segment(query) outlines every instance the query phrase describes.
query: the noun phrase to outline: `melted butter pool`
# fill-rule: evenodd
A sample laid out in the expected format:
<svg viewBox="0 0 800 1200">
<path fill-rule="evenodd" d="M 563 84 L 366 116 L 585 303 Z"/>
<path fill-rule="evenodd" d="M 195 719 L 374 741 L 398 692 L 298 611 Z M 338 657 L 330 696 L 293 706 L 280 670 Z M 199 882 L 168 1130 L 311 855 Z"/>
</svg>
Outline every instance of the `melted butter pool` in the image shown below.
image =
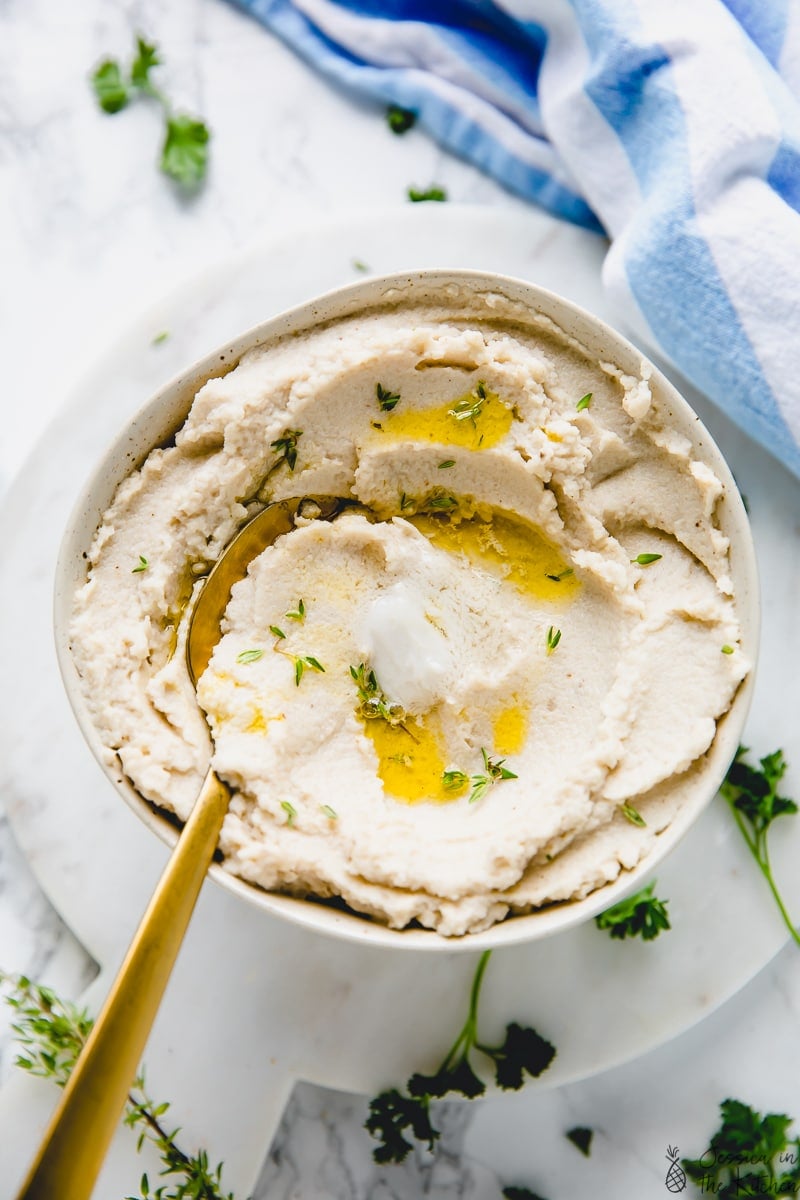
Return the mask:
<svg viewBox="0 0 800 1200">
<path fill-rule="evenodd" d="M 438 733 L 429 716 L 421 719 L 409 719 L 405 722 L 406 728 L 378 719 L 363 720 L 365 732 L 372 742 L 378 759 L 378 773 L 388 796 L 408 803 L 433 802 L 447 802 L 457 798 L 443 789 L 442 774 L 446 766 Z"/>
<path fill-rule="evenodd" d="M 422 514 L 410 517 L 411 523 L 438 548 L 462 555 L 491 573 L 510 582 L 522 593 L 540 600 L 561 601 L 574 598 L 581 585 L 555 545 L 533 526 L 515 517 L 496 511 L 488 519 L 478 516 L 458 521 Z"/>
<path fill-rule="evenodd" d="M 398 408 L 381 418 L 382 434 L 398 440 L 408 439 L 462 447 L 475 451 L 492 448 L 501 442 L 510 431 L 513 420 L 513 411 L 493 392 L 484 388 L 482 397 L 476 389 L 438 407 L 424 410 Z"/>
</svg>

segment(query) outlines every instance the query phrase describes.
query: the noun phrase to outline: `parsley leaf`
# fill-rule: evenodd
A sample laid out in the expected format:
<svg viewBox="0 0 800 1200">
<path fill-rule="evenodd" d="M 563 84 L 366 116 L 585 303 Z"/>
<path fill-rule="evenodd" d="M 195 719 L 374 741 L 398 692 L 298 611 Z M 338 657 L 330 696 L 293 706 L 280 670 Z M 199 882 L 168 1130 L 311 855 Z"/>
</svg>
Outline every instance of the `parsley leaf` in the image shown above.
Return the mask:
<svg viewBox="0 0 800 1200">
<path fill-rule="evenodd" d="M 574 1127 L 566 1132 L 565 1136 L 585 1157 L 589 1157 L 591 1152 L 591 1144 L 593 1137 L 593 1129 L 586 1127 Z"/>
<path fill-rule="evenodd" d="M 533 1029 L 523 1027 L 512 1021 L 507 1027 L 505 1040 L 500 1046 L 493 1048 L 477 1043 L 477 1048 L 494 1060 L 497 1085 L 504 1089 L 520 1089 L 523 1085 L 525 1072 L 532 1077 L 538 1077 L 549 1067 L 556 1053 L 555 1047 Z"/>
<path fill-rule="evenodd" d="M 447 194 L 444 188 L 433 185 L 427 189 L 418 189 L 412 186 L 408 188 L 407 193 L 408 199 L 413 202 L 421 202 L 430 201 L 443 202 L 447 200 Z"/>
<path fill-rule="evenodd" d="M 653 896 L 655 880 L 651 884 L 613 906 L 595 918 L 595 923 L 599 929 L 608 931 L 612 938 L 623 939 L 630 936 L 641 936 L 643 940 L 653 940 L 663 931 L 671 928 L 666 908 L 666 903 Z"/>
<path fill-rule="evenodd" d="M 152 67 L 159 65 L 161 61 L 158 55 L 158 48 L 153 44 L 149 44 L 137 35 L 137 55 L 131 66 L 131 83 L 136 87 L 153 95 L 158 96 L 149 79 L 149 73 Z"/>
<path fill-rule="evenodd" d="M 173 179 L 182 187 L 188 190 L 196 188 L 202 180 L 207 169 L 209 133 L 207 126 L 196 118 L 186 114 L 168 116 L 160 163 L 162 171 Z"/>
<path fill-rule="evenodd" d="M 788 766 L 780 749 L 760 759 L 760 770 L 744 760 L 749 750 L 740 746 L 720 790 L 729 805 L 742 835 L 770 889 L 781 916 L 794 941 L 800 946 L 800 936 L 784 904 L 772 872 L 768 843 L 768 833 L 773 821 L 783 815 L 797 814 L 799 808 L 794 801 L 778 794 L 778 787 Z"/>
<path fill-rule="evenodd" d="M 114 60 L 109 59 L 102 62 L 92 74 L 91 81 L 94 92 L 98 102 L 103 111 L 109 114 L 117 113 L 128 104 L 130 97 L 128 89 L 123 79 L 119 63 Z"/>
<path fill-rule="evenodd" d="M 395 105 L 390 105 L 386 111 L 386 117 L 388 125 L 392 132 L 397 135 L 402 135 L 412 128 L 416 124 L 417 115 L 414 111 Z"/>
<path fill-rule="evenodd" d="M 426 1142 L 431 1150 L 440 1134 L 431 1124 L 428 1106 L 416 1098 L 404 1095 L 397 1089 L 391 1089 L 372 1099 L 369 1106 L 370 1115 L 364 1126 L 381 1144 L 373 1150 L 373 1157 L 376 1163 L 402 1163 L 413 1148 L 413 1144 L 402 1135 L 408 1128 L 416 1140 Z"/>
</svg>

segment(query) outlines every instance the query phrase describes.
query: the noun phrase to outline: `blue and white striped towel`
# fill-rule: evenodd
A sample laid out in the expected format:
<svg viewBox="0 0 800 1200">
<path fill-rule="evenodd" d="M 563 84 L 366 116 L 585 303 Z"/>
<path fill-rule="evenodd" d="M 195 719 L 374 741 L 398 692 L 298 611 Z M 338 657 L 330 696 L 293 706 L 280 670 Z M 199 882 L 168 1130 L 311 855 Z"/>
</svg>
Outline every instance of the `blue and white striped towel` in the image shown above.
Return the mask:
<svg viewBox="0 0 800 1200">
<path fill-rule="evenodd" d="M 688 377 L 748 432 L 800 476 L 800 0 L 426 0 L 236 0 L 319 69 L 352 90 L 417 111 L 422 125 L 446 146 L 480 166 L 511 189 L 564 218 L 607 233 L 612 242 L 604 267 L 604 285 Z"/>
</svg>

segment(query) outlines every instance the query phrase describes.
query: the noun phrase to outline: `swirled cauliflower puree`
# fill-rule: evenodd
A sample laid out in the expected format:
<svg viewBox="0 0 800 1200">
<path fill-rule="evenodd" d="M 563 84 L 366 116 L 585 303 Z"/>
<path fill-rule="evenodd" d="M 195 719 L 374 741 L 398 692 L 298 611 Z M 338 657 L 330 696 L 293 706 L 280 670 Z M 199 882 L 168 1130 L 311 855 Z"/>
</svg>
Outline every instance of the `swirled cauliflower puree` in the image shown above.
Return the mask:
<svg viewBox="0 0 800 1200">
<path fill-rule="evenodd" d="M 397 928 L 415 920 L 448 936 L 481 930 L 509 914 L 588 894 L 636 863 L 674 816 L 749 665 L 741 652 L 726 541 L 714 519 L 722 484 L 677 431 L 651 392 L 645 363 L 636 379 L 600 361 L 548 320 L 500 296 L 450 288 L 438 308 L 402 300 L 252 350 L 229 373 L 200 387 L 182 429 L 121 485 L 95 538 L 87 581 L 77 596 L 71 639 L 85 694 L 110 756 L 146 798 L 186 819 L 210 760 L 234 792 L 220 842 L 227 870 L 267 889 L 334 898 Z M 275 498 L 332 495 L 345 501 L 334 519 L 319 519 L 313 502 L 301 506 L 294 529 L 267 547 L 233 591 L 218 645 L 194 695 L 182 650 L 192 593 L 245 519 Z"/>
</svg>

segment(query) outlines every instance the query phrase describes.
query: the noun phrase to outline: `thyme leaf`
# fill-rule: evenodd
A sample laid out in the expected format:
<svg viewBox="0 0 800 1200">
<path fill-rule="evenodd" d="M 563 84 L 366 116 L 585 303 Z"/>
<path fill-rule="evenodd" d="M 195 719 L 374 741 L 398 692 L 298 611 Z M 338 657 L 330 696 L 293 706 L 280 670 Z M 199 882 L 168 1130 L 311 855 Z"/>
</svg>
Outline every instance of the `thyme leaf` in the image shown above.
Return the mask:
<svg viewBox="0 0 800 1200">
<path fill-rule="evenodd" d="M 269 475 L 285 463 L 291 472 L 294 471 L 297 461 L 297 443 L 303 432 L 302 430 L 294 430 L 288 429 L 277 439 L 270 443 L 270 448 L 276 451 L 277 459 L 270 469 Z"/>
<path fill-rule="evenodd" d="M 546 652 L 548 656 L 554 652 L 558 645 L 562 637 L 562 633 L 560 629 L 555 629 L 552 625 L 548 627 L 546 635 Z"/>
<path fill-rule="evenodd" d="M 484 766 L 484 773 L 472 775 L 470 781 L 472 788 L 469 798 L 469 804 L 476 803 L 484 797 L 491 787 L 500 781 L 519 778 L 516 774 L 505 766 L 506 759 L 491 759 L 483 746 L 481 750 Z"/>
<path fill-rule="evenodd" d="M 632 563 L 642 566 L 647 566 L 661 559 L 662 555 L 658 553 L 641 553 L 631 560 Z"/>
<path fill-rule="evenodd" d="M 395 408 L 401 397 L 399 393 L 394 393 L 389 390 L 383 388 L 382 383 L 376 383 L 376 396 L 379 406 L 382 411 L 391 411 Z"/>
<path fill-rule="evenodd" d="M 247 664 L 255 662 L 262 658 L 264 654 L 264 650 L 259 648 L 254 648 L 241 651 L 236 658 L 236 662 L 240 664 Z"/>
<path fill-rule="evenodd" d="M 590 405 L 593 395 L 591 392 L 584 395 L 577 403 L 576 410 L 580 412 L 586 410 Z"/>
<path fill-rule="evenodd" d="M 140 573 L 145 571 L 149 566 L 149 560 L 145 556 L 140 554 L 137 566 L 133 568 L 131 573 Z"/>
</svg>

